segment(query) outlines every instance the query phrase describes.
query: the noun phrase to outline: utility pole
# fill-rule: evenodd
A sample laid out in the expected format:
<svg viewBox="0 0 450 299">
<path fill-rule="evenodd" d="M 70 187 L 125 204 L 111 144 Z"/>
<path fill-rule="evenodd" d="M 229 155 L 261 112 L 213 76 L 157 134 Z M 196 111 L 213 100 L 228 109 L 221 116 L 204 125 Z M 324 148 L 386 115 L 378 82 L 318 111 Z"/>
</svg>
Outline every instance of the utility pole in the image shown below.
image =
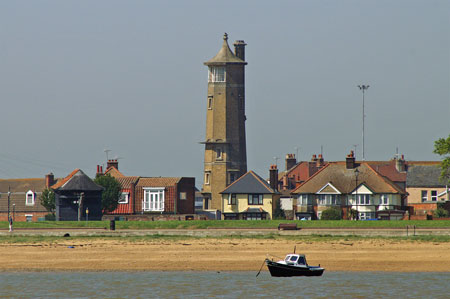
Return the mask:
<svg viewBox="0 0 450 299">
<path fill-rule="evenodd" d="M 9 222 L 10 220 L 10 196 L 11 194 L 10 190 L 10 186 L 8 186 L 8 199 L 7 216 Z"/>
<path fill-rule="evenodd" d="M 362 92 L 362 101 L 363 99 L 362 106 L 362 161 L 365 161 L 365 152 L 364 135 L 364 124 L 365 116 L 364 112 L 365 100 L 365 89 L 366 91 L 369 87 L 369 85 L 358 85 L 358 87 Z"/>
</svg>

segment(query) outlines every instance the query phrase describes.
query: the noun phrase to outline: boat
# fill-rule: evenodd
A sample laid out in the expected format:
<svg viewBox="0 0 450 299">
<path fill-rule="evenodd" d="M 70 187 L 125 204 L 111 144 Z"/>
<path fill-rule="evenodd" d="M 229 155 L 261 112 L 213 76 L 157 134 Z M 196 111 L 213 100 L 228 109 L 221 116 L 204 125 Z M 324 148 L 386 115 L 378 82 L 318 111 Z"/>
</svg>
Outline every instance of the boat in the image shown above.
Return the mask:
<svg viewBox="0 0 450 299">
<path fill-rule="evenodd" d="M 295 249 L 293 254 L 287 254 L 284 260 L 276 262 L 267 258 L 264 260 L 267 266 L 272 277 L 281 277 L 304 276 L 321 276 L 325 269 L 319 266 L 309 266 L 306 261 L 306 258 L 304 254 L 295 254 Z"/>
</svg>

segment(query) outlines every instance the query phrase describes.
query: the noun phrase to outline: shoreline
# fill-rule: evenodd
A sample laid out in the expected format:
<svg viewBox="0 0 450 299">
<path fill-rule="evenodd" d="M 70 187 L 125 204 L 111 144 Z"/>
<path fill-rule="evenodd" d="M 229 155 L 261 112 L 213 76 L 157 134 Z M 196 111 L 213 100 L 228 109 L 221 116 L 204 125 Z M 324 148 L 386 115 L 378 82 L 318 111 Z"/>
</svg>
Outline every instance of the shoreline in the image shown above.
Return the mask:
<svg viewBox="0 0 450 299">
<path fill-rule="evenodd" d="M 378 239 L 360 240 L 348 240 L 308 241 L 280 239 L 235 239 L 231 238 L 183 239 L 172 240 L 168 239 L 130 241 L 117 239 L 60 239 L 55 241 L 36 243 L 0 243 L 0 272 L 97 272 L 120 271 L 126 272 L 157 271 L 192 271 L 199 272 L 258 271 L 267 254 L 283 258 L 287 253 L 292 253 L 295 245 L 297 253 L 305 253 L 309 265 L 321 265 L 328 272 L 336 272 L 340 271 L 355 272 L 450 272 L 450 242 L 428 242 Z M 265 265 L 261 271 L 268 271 Z"/>
</svg>

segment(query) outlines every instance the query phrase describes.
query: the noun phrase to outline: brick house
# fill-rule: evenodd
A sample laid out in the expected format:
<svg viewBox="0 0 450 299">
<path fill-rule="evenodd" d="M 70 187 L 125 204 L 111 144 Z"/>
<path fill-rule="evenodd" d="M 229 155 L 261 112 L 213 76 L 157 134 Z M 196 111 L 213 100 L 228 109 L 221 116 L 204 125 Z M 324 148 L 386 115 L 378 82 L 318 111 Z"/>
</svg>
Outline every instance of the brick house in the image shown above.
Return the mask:
<svg viewBox="0 0 450 299">
<path fill-rule="evenodd" d="M 122 196 L 117 207 L 114 211 L 106 213 L 109 215 L 124 215 L 161 214 L 195 214 L 195 178 L 189 177 L 153 177 L 131 176 L 126 176 L 119 171 L 117 160 L 108 160 L 107 168 L 104 174 L 109 174 L 118 180 L 122 187 Z M 102 171 L 101 166 L 97 166 L 97 171 L 98 175 L 102 175 Z"/>
<path fill-rule="evenodd" d="M 51 173 L 42 178 L 9 179 L 0 179 L 0 221 L 8 221 L 8 210 L 10 216 L 13 217 L 14 221 L 38 221 L 38 219 L 42 219 L 49 213 L 40 203 L 39 198 L 44 190 L 52 185 L 56 182 L 52 173 Z M 9 201 L 8 198 L 8 192 L 9 194 Z"/>
</svg>

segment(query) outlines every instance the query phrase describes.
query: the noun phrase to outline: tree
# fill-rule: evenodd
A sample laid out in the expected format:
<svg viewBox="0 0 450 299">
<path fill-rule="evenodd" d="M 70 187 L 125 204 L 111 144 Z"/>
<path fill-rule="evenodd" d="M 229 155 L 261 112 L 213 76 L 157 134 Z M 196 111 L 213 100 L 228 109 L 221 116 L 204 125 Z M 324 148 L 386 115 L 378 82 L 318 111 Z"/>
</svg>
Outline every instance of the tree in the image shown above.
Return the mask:
<svg viewBox="0 0 450 299">
<path fill-rule="evenodd" d="M 113 177 L 108 174 L 104 175 L 97 176 L 94 180 L 95 183 L 104 187 L 104 191 L 102 193 L 102 210 L 105 211 L 110 212 L 116 209 L 121 195 L 121 186 L 119 182 Z"/>
<path fill-rule="evenodd" d="M 275 208 L 273 214 L 273 218 L 276 219 L 285 219 L 286 217 L 284 211 L 281 207 L 281 200 L 279 199 L 277 199 L 275 203 Z"/>
<path fill-rule="evenodd" d="M 446 184 L 446 185 L 450 183 L 450 134 L 449 137 L 445 139 L 441 138 L 436 141 L 435 142 L 434 153 L 443 156 L 443 161 L 441 163 L 441 174 L 440 178 L 442 182 Z"/>
<path fill-rule="evenodd" d="M 325 210 L 323 210 L 321 216 L 321 220 L 341 220 L 342 218 L 342 214 L 340 210 L 335 208 L 329 208 Z"/>
<path fill-rule="evenodd" d="M 52 189 L 46 188 L 42 193 L 40 197 L 40 202 L 43 207 L 49 212 L 53 215 L 54 215 L 56 207 L 55 204 L 55 195 Z"/>
</svg>

